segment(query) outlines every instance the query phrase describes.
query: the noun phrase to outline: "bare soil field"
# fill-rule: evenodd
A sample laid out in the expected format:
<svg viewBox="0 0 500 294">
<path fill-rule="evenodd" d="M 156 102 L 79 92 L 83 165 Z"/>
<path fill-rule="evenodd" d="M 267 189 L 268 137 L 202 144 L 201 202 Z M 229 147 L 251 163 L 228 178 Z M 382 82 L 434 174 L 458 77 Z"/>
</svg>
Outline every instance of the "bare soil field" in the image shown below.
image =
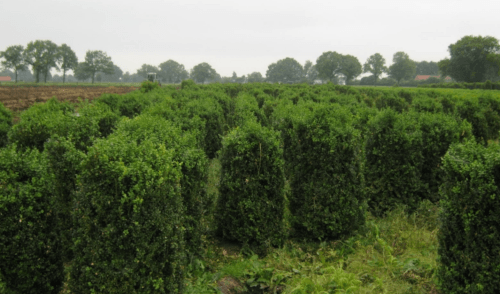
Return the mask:
<svg viewBox="0 0 500 294">
<path fill-rule="evenodd" d="M 44 102 L 55 96 L 60 101 L 78 102 L 78 98 L 92 100 L 100 96 L 105 93 L 124 94 L 139 89 L 136 87 L 117 87 L 113 86 L 107 87 L 96 87 L 54 86 L 24 87 L 0 86 L 0 102 L 7 108 L 13 111 L 20 111 L 28 108 L 36 102 Z"/>
</svg>

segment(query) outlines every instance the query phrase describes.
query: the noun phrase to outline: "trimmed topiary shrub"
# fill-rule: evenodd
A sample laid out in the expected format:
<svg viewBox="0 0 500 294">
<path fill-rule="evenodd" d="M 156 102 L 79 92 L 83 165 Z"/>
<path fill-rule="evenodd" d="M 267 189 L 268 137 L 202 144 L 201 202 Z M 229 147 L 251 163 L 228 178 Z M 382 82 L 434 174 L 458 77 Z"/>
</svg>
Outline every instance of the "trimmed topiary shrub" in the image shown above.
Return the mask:
<svg viewBox="0 0 500 294">
<path fill-rule="evenodd" d="M 76 196 L 77 206 L 74 211 L 76 226 L 74 241 L 75 248 L 68 287 L 72 293 L 175 293 L 182 291 L 183 277 L 183 267 L 185 263 L 184 246 L 184 209 L 182 203 L 180 182 L 181 178 L 180 163 L 174 161 L 174 150 L 147 138 L 138 143 L 123 135 L 117 134 L 107 139 L 98 139 L 90 149 L 82 163 Z"/>
<path fill-rule="evenodd" d="M 368 124 L 367 137 L 365 143 L 365 172 L 369 207 L 374 214 L 380 215 L 399 204 L 408 205 L 410 210 L 416 208 L 421 192 L 421 174 L 423 161 L 422 146 L 422 135 L 418 125 L 413 118 L 406 114 L 399 114 L 391 109 L 385 109 L 370 120 Z"/>
<path fill-rule="evenodd" d="M 290 181 L 291 193 L 289 200 L 290 211 L 293 217 L 293 225 L 296 231 L 296 235 L 314 239 L 332 239 L 351 234 L 364 224 L 365 204 L 363 184 L 363 178 L 361 172 L 361 151 L 360 132 L 352 127 L 353 118 L 348 109 L 337 106 L 319 107 L 304 119 L 295 119 L 291 136 L 290 157 L 293 176 Z"/>
<path fill-rule="evenodd" d="M 5 284 L 7 293 L 59 293 L 62 287 L 64 279 L 63 269 L 62 248 L 58 234 L 57 214 L 53 206 L 53 198 L 49 189 L 52 184 L 52 178 L 46 169 L 47 162 L 43 155 L 36 149 L 18 153 L 16 145 L 0 150 L 0 275 Z"/>
<path fill-rule="evenodd" d="M 494 143 L 486 148 L 472 141 L 453 145 L 443 159 L 444 179 L 441 189 L 441 226 L 439 232 L 439 262 L 438 274 L 441 290 L 445 293 L 497 293 L 500 288 L 500 217 L 500 153 L 500 146 Z"/>
<path fill-rule="evenodd" d="M 280 146 L 279 133 L 263 127 L 253 120 L 249 120 L 246 124 L 230 132 L 223 140 L 223 147 L 219 156 L 221 163 L 221 178 L 215 218 L 219 232 L 223 238 L 242 242 L 246 244 L 267 245 L 280 245 L 285 239 L 284 220 L 284 212 L 285 198 L 284 193 L 283 154 Z"/>
<path fill-rule="evenodd" d="M 0 149 L 8 144 L 8 137 L 7 135 L 9 131 L 12 126 L 12 122 L 13 118 L 12 113 L 0 103 Z"/>
<path fill-rule="evenodd" d="M 120 122 L 116 131 L 117 136 L 125 135 L 132 141 L 139 143 L 145 140 L 151 140 L 166 147 L 166 149 L 174 149 L 173 160 L 182 164 L 181 167 L 182 176 L 180 181 L 183 204 L 186 209 L 185 219 L 183 223 L 186 230 L 185 234 L 186 240 L 186 247 L 189 253 L 196 255 L 200 254 L 202 235 L 207 226 L 203 222 L 203 217 L 213 212 L 214 200 L 206 195 L 206 184 L 208 161 L 206 156 L 202 149 L 199 148 L 196 139 L 196 134 L 188 131 L 183 131 L 173 123 L 164 119 L 159 117 L 143 114 L 132 119 L 127 119 Z"/>
</svg>

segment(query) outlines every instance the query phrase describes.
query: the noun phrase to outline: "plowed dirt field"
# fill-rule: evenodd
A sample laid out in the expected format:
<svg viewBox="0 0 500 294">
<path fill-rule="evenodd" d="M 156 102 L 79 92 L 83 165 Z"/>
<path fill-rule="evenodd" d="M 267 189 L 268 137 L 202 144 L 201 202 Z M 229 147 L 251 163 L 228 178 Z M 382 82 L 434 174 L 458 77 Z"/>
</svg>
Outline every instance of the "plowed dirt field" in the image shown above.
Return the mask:
<svg viewBox="0 0 500 294">
<path fill-rule="evenodd" d="M 98 97 L 104 93 L 124 94 L 139 89 L 136 87 L 101 87 L 97 86 L 93 87 L 78 87 L 72 86 L 68 87 L 60 86 L 19 87 L 6 86 L 0 86 L 0 102 L 7 108 L 13 111 L 20 111 L 28 108 L 36 102 L 44 102 L 55 96 L 60 101 L 78 102 L 78 98 L 92 100 Z"/>
</svg>

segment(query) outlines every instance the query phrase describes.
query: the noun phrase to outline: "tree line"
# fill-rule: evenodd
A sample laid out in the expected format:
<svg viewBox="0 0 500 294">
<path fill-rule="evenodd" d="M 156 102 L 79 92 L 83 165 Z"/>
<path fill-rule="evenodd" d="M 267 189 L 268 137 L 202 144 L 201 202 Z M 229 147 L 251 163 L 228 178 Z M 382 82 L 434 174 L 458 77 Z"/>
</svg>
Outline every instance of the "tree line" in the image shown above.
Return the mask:
<svg viewBox="0 0 500 294">
<path fill-rule="evenodd" d="M 4 69 L 3 74 L 13 75 L 17 83 L 19 72 L 25 79 L 32 79 L 39 83 L 41 75 L 45 83 L 49 80 L 65 82 L 67 70 L 73 70 L 74 74 L 67 77 L 72 81 L 125 82 L 143 82 L 149 72 L 155 72 L 163 83 L 179 83 L 189 78 L 199 83 L 213 82 L 230 83 L 260 82 L 283 83 L 312 83 L 329 81 L 335 83 L 370 85 L 379 84 L 382 75 L 387 74 L 390 80 L 399 84 L 403 81 L 414 79 L 416 75 L 447 76 L 458 82 L 473 82 L 498 81 L 500 72 L 500 47 L 498 39 L 488 36 L 466 36 L 448 47 L 450 57 L 437 62 L 427 61 L 418 62 L 411 60 L 408 54 L 402 51 L 395 52 L 391 66 L 386 66 L 386 61 L 380 53 L 372 54 L 362 66 L 357 57 L 350 55 L 344 55 L 334 51 L 325 52 L 317 58 L 316 64 L 309 60 L 303 65 L 293 58 L 287 57 L 269 65 L 265 77 L 258 71 L 239 77 L 234 71 L 231 77 L 223 77 L 209 64 L 205 62 L 196 65 L 188 72 L 183 65 L 171 59 L 158 65 L 144 64 L 134 73 L 123 72 L 104 51 L 96 50 L 87 50 L 84 62 L 79 62 L 73 50 L 65 44 L 59 46 L 48 40 L 30 42 L 25 49 L 22 45 L 10 46 L 4 51 L 0 51 L 1 64 Z M 50 72 L 53 68 L 62 72 L 62 76 L 56 75 L 52 77 Z M 356 80 L 364 72 L 372 75 Z M 439 82 L 439 79 L 435 78 L 430 81 Z M 31 66 L 32 74 L 28 71 Z"/>
</svg>

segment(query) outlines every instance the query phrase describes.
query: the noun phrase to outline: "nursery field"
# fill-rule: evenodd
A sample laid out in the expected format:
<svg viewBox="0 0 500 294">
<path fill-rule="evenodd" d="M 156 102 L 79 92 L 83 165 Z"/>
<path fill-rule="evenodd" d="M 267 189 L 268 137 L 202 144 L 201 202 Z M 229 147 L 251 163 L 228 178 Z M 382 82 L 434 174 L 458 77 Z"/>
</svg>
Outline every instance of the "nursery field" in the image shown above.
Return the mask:
<svg viewBox="0 0 500 294">
<path fill-rule="evenodd" d="M 198 85 L 188 79 L 179 86 L 162 86 L 147 82 L 135 91 L 99 94 L 99 98 L 73 100 L 61 94 L 55 98 L 28 105 L 13 123 L 12 107 L 0 104 L 0 293 L 414 293 L 497 293 L 500 289 L 500 145 L 500 91 L 492 90 L 352 87 L 332 85 L 226 84 Z"/>
</svg>

